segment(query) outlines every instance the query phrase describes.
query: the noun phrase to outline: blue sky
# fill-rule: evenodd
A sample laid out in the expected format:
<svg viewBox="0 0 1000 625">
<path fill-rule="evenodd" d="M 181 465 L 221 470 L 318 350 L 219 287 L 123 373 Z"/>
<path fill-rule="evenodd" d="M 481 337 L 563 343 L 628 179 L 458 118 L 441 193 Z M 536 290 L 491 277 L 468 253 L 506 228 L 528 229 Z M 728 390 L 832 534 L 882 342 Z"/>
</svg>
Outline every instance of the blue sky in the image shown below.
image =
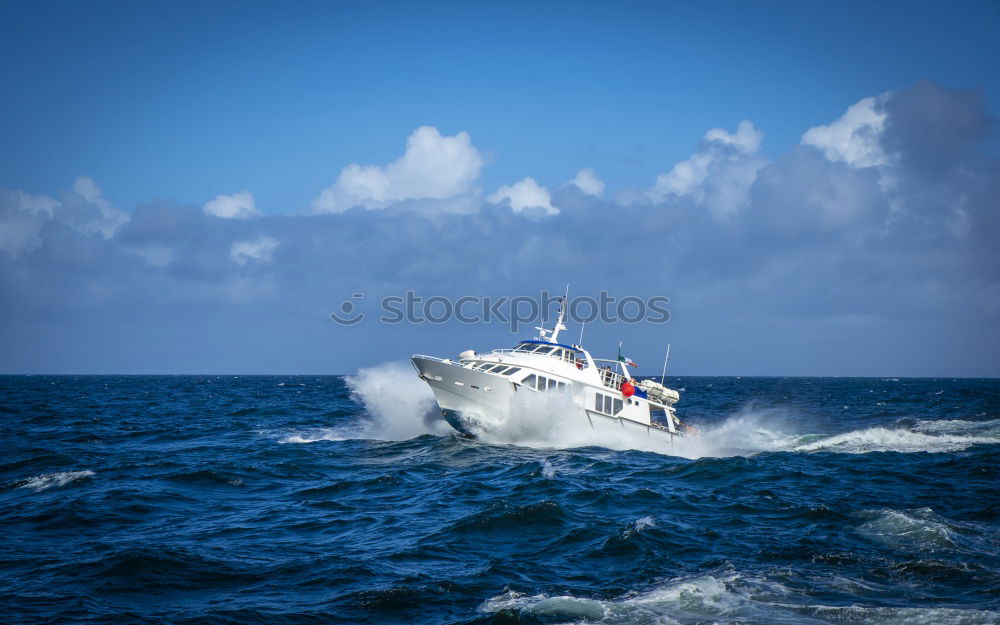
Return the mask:
<svg viewBox="0 0 1000 625">
<path fill-rule="evenodd" d="M 689 374 L 998 375 L 997 175 L 996 113 L 1000 99 L 1000 9 L 996 3 L 502 3 L 381 3 L 5 3 L 0 4 L 0 190 L 4 337 L 12 347 L 0 359 L 3 372 L 344 372 L 407 354 L 510 342 L 502 327 L 334 328 L 324 317 L 351 291 L 513 295 L 571 284 L 583 295 L 604 289 L 672 297 L 669 327 L 594 328 L 593 339 L 613 348 L 624 333 L 648 363 L 667 340 L 675 344 L 676 371 Z M 568 183 L 585 167 L 603 184 L 598 194 Z M 608 269 L 618 250 L 638 265 Z M 373 175 L 379 191 L 357 191 Z"/>
</svg>

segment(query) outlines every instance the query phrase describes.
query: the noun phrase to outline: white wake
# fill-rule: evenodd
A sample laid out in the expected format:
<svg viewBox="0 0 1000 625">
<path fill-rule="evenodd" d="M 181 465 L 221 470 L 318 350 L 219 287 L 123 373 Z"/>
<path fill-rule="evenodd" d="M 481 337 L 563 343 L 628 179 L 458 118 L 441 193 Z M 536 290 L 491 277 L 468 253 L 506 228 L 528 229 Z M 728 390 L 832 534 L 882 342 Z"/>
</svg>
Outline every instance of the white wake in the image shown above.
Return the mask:
<svg viewBox="0 0 1000 625">
<path fill-rule="evenodd" d="M 949 420 L 919 421 L 911 425 L 888 425 L 857 429 L 841 433 L 808 433 L 808 424 L 798 423 L 794 415 L 779 410 L 750 405 L 714 424 L 698 424 L 699 436 L 673 438 L 641 429 L 593 429 L 567 393 L 552 392 L 543 394 L 520 393 L 515 396 L 510 416 L 502 420 L 477 417 L 473 425 L 478 438 L 487 443 L 558 449 L 596 446 L 618 450 L 639 450 L 689 458 L 747 456 L 763 452 L 824 452 L 859 454 L 875 452 L 934 453 L 958 451 L 975 445 L 1000 443 L 1000 420 L 982 421 Z M 358 438 L 405 440 L 425 434 L 447 435 L 455 432 L 442 418 L 430 389 L 407 363 L 392 362 L 361 370 L 346 379 L 353 398 L 365 408 L 366 420 L 350 426 L 289 433 L 280 442 L 299 443 Z"/>
</svg>

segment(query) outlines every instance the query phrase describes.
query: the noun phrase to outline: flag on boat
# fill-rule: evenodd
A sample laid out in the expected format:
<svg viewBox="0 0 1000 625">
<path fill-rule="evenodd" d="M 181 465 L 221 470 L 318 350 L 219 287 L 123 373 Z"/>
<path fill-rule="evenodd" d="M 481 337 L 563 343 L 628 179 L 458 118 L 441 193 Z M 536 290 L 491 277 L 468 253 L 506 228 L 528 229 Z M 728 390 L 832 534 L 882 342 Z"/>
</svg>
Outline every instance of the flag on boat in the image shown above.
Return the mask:
<svg viewBox="0 0 1000 625">
<path fill-rule="evenodd" d="M 619 347 L 617 360 L 625 363 L 630 366 L 634 367 L 638 367 L 637 363 L 636 363 L 629 358 L 622 355 L 621 350 L 622 342 L 620 342 Z"/>
</svg>

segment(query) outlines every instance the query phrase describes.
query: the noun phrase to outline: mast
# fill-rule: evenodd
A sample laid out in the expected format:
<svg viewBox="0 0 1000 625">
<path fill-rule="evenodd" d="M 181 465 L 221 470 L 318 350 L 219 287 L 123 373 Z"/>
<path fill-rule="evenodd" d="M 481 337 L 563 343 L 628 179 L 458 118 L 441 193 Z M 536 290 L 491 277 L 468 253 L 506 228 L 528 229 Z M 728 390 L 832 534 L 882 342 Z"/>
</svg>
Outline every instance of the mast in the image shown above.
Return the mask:
<svg viewBox="0 0 1000 625">
<path fill-rule="evenodd" d="M 567 307 L 565 296 L 559 298 L 560 308 L 558 318 L 552 330 L 548 330 L 543 326 L 539 326 L 535 328 L 539 331 L 539 338 L 546 341 L 556 343 L 561 330 L 568 329 L 564 323 Z"/>
<path fill-rule="evenodd" d="M 667 367 L 667 363 L 669 358 L 670 348 L 670 344 L 668 344 L 664 363 L 663 368 L 661 375 L 661 380 L 660 384 L 663 385 L 664 383 L 665 374 Z"/>
</svg>

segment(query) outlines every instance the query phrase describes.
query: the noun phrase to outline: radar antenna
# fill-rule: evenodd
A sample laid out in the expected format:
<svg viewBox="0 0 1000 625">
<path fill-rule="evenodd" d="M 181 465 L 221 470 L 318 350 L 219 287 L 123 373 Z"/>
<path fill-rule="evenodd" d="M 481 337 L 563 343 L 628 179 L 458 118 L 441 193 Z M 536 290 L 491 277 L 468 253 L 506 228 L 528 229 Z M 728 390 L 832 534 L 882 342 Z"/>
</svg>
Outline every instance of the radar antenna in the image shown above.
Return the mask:
<svg viewBox="0 0 1000 625">
<path fill-rule="evenodd" d="M 560 304 L 559 315 L 553 329 L 549 330 L 541 326 L 535 327 L 539 332 L 539 337 L 543 340 L 555 343 L 561 330 L 568 329 L 564 323 L 567 308 L 566 297 L 559 297 L 558 300 Z"/>
</svg>

